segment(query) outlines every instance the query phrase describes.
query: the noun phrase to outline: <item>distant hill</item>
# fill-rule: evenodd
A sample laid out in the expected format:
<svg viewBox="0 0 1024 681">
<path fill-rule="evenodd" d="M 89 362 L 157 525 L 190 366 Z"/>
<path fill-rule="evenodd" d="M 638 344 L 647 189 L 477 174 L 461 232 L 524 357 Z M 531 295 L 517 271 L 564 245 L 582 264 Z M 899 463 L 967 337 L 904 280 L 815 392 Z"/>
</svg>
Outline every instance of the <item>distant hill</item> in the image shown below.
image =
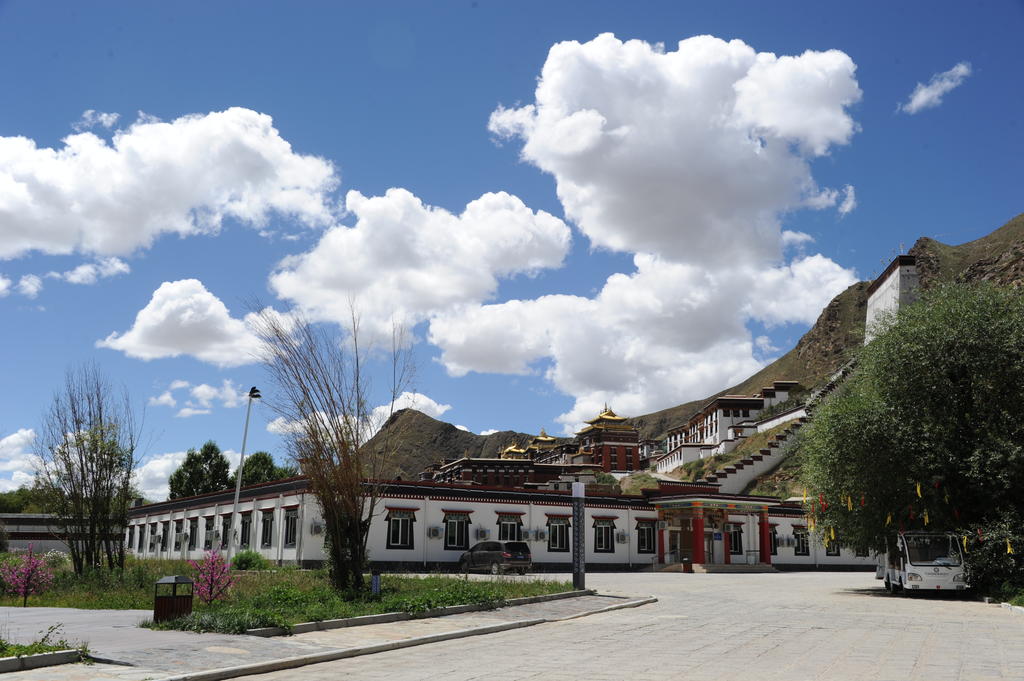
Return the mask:
<svg viewBox="0 0 1024 681">
<path fill-rule="evenodd" d="M 713 395 L 629 419 L 645 438 L 659 438 L 670 428 L 686 420 L 709 400 L 723 394 L 751 394 L 775 380 L 797 380 L 808 390 L 818 386 L 845 363 L 863 342 L 867 292 L 870 282 L 858 282 L 835 297 L 823 310 L 815 323 L 791 350 L 744 381 Z M 987 236 L 958 246 L 951 246 L 926 237 L 919 238 L 908 254 L 916 256 L 923 288 L 950 281 L 989 281 L 1003 285 L 1024 286 L 1024 213 Z M 400 428 L 402 444 L 393 462 L 395 472 L 406 479 L 413 478 L 427 465 L 438 460 L 463 456 L 493 457 L 512 441 L 527 442 L 533 435 L 508 431 L 482 436 L 467 432 L 408 408 L 396 413 L 384 428 Z"/>
</svg>

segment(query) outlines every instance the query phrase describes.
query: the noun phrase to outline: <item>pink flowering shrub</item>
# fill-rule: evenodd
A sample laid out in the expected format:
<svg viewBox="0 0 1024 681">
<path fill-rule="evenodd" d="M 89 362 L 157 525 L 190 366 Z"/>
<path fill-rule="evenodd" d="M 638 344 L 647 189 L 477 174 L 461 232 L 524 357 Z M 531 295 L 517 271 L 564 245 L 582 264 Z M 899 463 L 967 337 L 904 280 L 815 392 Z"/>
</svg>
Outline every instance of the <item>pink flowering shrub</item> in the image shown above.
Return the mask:
<svg viewBox="0 0 1024 681">
<path fill-rule="evenodd" d="M 189 564 L 198 572 L 194 581 L 194 591 L 201 601 L 208 605 L 224 597 L 235 580 L 231 577 L 229 566 L 222 556 L 216 550 L 209 550 L 201 562 L 189 561 Z"/>
<path fill-rule="evenodd" d="M 27 606 L 28 595 L 40 594 L 46 590 L 52 582 L 54 577 L 53 572 L 44 559 L 33 552 L 31 543 L 26 554 L 0 566 L 0 576 L 3 580 L 6 593 L 23 597 L 23 607 Z"/>
</svg>

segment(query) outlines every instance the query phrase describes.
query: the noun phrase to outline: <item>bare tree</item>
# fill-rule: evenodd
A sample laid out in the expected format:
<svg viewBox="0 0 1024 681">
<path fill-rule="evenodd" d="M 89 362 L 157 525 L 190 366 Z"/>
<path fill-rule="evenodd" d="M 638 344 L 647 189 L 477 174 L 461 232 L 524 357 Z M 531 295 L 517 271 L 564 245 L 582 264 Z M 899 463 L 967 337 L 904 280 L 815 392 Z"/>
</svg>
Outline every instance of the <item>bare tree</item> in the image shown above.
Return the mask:
<svg viewBox="0 0 1024 681">
<path fill-rule="evenodd" d="M 325 525 L 325 543 L 332 584 L 340 590 L 361 590 L 364 586 L 363 572 L 367 564 L 367 534 L 398 434 L 386 432 L 383 443 L 371 451 L 363 445 L 393 413 L 395 403 L 411 379 L 413 366 L 402 326 L 393 325 L 390 352 L 389 405 L 382 411 L 369 407 L 370 382 L 365 370 L 368 350 L 360 345 L 359 317 L 353 304 L 347 337 L 342 338 L 321 325 L 315 325 L 297 313 L 287 319 L 267 309 L 257 315 L 254 327 L 262 345 L 264 360 L 274 386 L 266 394 L 265 403 L 284 420 L 288 450 L 300 467 L 318 501 Z"/>
<path fill-rule="evenodd" d="M 44 418 L 37 444 L 36 480 L 45 501 L 45 507 L 55 514 L 59 530 L 65 534 L 76 573 L 104 565 L 110 569 L 123 568 L 125 555 L 123 532 L 132 495 L 132 478 L 137 462 L 135 455 L 138 439 L 137 423 L 126 391 L 112 388 L 95 364 L 89 364 L 67 371 L 63 387 L 55 393 L 52 403 Z"/>
</svg>

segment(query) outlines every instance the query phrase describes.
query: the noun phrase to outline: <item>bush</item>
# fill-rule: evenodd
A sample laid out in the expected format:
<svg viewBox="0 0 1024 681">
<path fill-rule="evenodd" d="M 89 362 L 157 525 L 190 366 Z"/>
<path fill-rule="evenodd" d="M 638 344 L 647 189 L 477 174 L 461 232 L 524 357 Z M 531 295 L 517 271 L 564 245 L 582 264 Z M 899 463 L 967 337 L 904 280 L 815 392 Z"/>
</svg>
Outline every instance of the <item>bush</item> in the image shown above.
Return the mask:
<svg viewBox="0 0 1024 681">
<path fill-rule="evenodd" d="M 270 568 L 270 562 L 255 551 L 247 550 L 240 552 L 234 556 L 231 563 L 231 567 L 236 570 L 266 570 Z"/>
</svg>

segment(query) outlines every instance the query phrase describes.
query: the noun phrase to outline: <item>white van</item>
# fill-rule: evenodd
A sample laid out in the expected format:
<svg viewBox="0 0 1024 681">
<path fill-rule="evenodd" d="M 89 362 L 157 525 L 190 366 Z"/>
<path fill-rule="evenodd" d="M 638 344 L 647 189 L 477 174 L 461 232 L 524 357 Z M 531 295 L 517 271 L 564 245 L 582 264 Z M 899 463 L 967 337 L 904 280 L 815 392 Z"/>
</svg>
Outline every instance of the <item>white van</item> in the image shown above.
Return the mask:
<svg viewBox="0 0 1024 681">
<path fill-rule="evenodd" d="M 962 591 L 968 589 L 958 537 L 951 533 L 915 532 L 903 532 L 897 535 L 894 545 L 889 545 L 886 554 L 880 554 L 876 574 L 876 579 L 884 579 L 885 588 L 891 593 L 903 592 L 907 594 L 928 591 Z"/>
</svg>

